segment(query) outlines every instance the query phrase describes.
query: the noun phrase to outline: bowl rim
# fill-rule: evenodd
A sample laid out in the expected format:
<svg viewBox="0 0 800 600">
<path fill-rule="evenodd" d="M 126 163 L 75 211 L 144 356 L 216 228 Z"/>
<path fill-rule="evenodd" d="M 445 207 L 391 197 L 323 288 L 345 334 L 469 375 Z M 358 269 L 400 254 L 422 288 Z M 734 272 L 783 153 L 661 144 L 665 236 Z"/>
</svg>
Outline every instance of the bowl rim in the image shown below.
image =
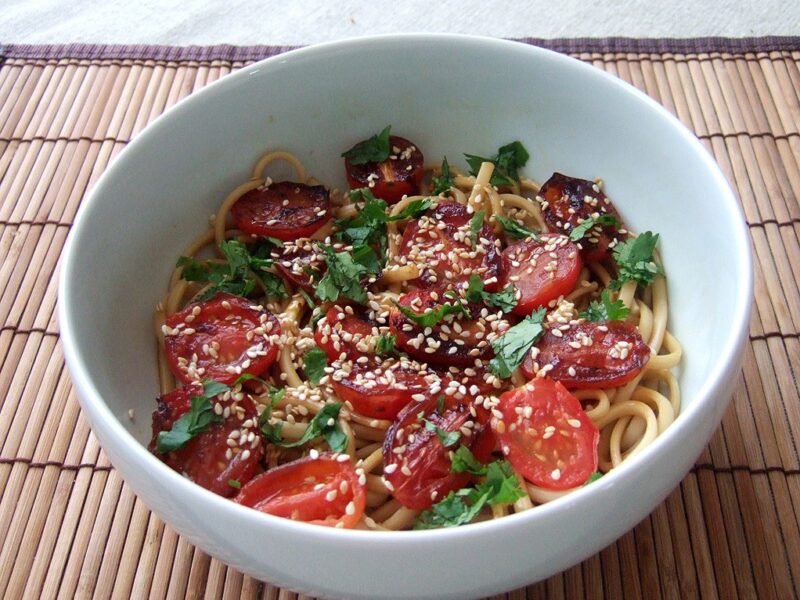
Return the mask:
<svg viewBox="0 0 800 600">
<path fill-rule="evenodd" d="M 62 254 L 62 265 L 58 288 L 58 318 L 65 360 L 84 409 L 102 419 L 113 435 L 119 438 L 133 460 L 169 483 L 176 496 L 187 495 L 214 510 L 230 511 L 232 517 L 243 519 L 248 526 L 284 529 L 291 532 L 338 540 L 347 539 L 380 546 L 410 544 L 433 540 L 442 541 L 480 536 L 487 530 L 500 530 L 545 520 L 567 504 L 580 501 L 614 485 L 617 481 L 641 470 L 641 466 L 667 446 L 679 443 L 687 434 L 688 424 L 696 414 L 719 402 L 727 403 L 728 399 L 713 396 L 724 384 L 723 379 L 737 359 L 746 339 L 753 298 L 753 269 L 751 243 L 742 208 L 717 163 L 695 135 L 664 107 L 635 87 L 610 74 L 572 57 L 523 42 L 474 35 L 433 33 L 401 33 L 376 35 L 332 41 L 291 50 L 265 59 L 233 72 L 184 98 L 155 119 L 119 153 L 81 202 Z M 396 43 L 449 43 L 478 45 L 494 52 L 526 52 L 535 60 L 549 61 L 564 69 L 573 69 L 579 76 L 598 78 L 625 94 L 633 95 L 661 119 L 666 120 L 703 162 L 727 208 L 733 228 L 728 233 L 734 236 L 736 274 L 742 283 L 731 303 L 735 305 L 734 321 L 721 346 L 722 350 L 689 406 L 682 409 L 675 422 L 648 447 L 593 484 L 530 511 L 508 515 L 503 518 L 452 528 L 417 531 L 377 531 L 343 530 L 302 523 L 262 513 L 217 495 L 184 478 L 153 455 L 128 431 L 106 403 L 90 376 L 72 324 L 74 278 L 70 277 L 80 250 L 77 242 L 87 228 L 87 216 L 104 195 L 104 190 L 128 155 L 141 145 L 146 146 L 163 121 L 215 94 L 224 94 L 226 89 L 259 70 L 297 60 L 315 59 L 335 50 L 356 51 L 361 48 Z"/>
</svg>

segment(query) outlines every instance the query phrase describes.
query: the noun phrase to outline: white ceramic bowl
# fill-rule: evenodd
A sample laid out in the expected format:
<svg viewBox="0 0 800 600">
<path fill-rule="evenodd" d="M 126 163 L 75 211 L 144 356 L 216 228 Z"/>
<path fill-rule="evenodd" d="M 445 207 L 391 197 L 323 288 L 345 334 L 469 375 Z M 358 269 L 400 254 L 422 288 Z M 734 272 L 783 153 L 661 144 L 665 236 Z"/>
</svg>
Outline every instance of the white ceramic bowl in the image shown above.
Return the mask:
<svg viewBox="0 0 800 600">
<path fill-rule="evenodd" d="M 290 52 L 243 69 L 191 96 L 150 126 L 122 152 L 83 203 L 65 250 L 60 287 L 60 323 L 65 355 L 83 407 L 103 447 L 128 484 L 152 510 L 194 544 L 238 569 L 281 586 L 318 595 L 370 598 L 435 596 L 459 598 L 492 594 L 545 578 L 599 551 L 646 516 L 680 481 L 716 429 L 736 381 L 751 306 L 752 284 L 749 239 L 740 209 L 721 172 L 697 140 L 661 107 L 626 84 L 574 59 L 518 43 L 453 35 L 395 35 L 331 43 Z M 246 178 L 255 159 L 268 149 L 284 148 L 296 153 L 323 183 L 344 188 L 341 151 L 387 124 L 419 144 L 428 158 L 461 164 L 463 152 L 490 154 L 509 140 L 520 139 L 533 156 L 525 173 L 544 181 L 554 170 L 585 178 L 604 177 L 608 193 L 634 231 L 659 231 L 671 302 L 671 329 L 684 345 L 685 357 L 680 376 L 684 407 L 675 424 L 648 449 L 596 483 L 549 505 L 495 521 L 446 530 L 387 533 L 336 530 L 284 520 L 236 505 L 201 488 L 169 469 L 145 449 L 158 386 L 151 313 L 180 250 L 196 235 L 227 192 Z"/>
</svg>

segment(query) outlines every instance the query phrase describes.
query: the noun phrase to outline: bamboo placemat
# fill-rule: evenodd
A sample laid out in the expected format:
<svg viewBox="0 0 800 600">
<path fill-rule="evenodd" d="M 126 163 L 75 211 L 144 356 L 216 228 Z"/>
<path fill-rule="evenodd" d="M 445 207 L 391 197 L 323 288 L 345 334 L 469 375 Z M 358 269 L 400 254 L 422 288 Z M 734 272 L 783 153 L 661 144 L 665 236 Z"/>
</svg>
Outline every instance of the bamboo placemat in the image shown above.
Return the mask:
<svg viewBox="0 0 800 600">
<path fill-rule="evenodd" d="M 151 513 L 124 484 L 99 447 L 79 409 L 64 363 L 55 311 L 59 255 L 81 199 L 118 152 L 152 120 L 183 97 L 251 61 L 286 50 L 282 47 L 200 47 L 0 46 L 0 379 L 0 597 L 117 597 L 296 598 L 293 594 L 246 577 L 191 546 Z M 800 404 L 797 397 L 800 372 L 800 240 L 800 38 L 637 40 L 524 40 L 571 54 L 618 76 L 648 93 L 692 129 L 716 158 L 740 197 L 754 242 L 756 300 L 744 365 L 731 405 L 718 432 L 678 489 L 636 528 L 597 555 L 548 580 L 500 597 L 507 598 L 790 598 L 800 589 Z"/>
</svg>

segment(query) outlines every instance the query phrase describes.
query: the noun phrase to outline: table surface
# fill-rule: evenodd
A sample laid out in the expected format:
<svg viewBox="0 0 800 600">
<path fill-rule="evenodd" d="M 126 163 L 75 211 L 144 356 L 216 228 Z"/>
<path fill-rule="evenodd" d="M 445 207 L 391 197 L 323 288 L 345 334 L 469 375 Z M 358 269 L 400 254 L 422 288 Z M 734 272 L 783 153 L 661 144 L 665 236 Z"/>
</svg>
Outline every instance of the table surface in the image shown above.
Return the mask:
<svg viewBox="0 0 800 600">
<path fill-rule="evenodd" d="M 190 545 L 156 517 L 132 494 L 104 455 L 82 415 L 64 364 L 55 312 L 59 256 L 81 200 L 117 153 L 157 116 L 188 95 L 253 60 L 276 53 L 275 44 L 299 44 L 317 39 L 259 36 L 258 43 L 272 46 L 195 48 L 18 45 L 79 40 L 5 35 L 8 13 L 4 7 L 0 33 L 0 598 L 177 597 L 295 599 L 297 595 L 245 576 Z M 800 38 L 754 40 L 554 40 L 546 44 L 602 68 L 644 90 L 690 127 L 718 162 L 740 198 L 753 241 L 756 295 L 743 368 L 729 409 L 711 442 L 677 489 L 634 529 L 593 557 L 545 581 L 500 597 L 508 600 L 582 598 L 791 598 L 800 586 L 800 316 Z M 186 44 L 181 39 L 116 39 L 99 35 L 85 39 L 96 42 Z M 542 30 L 526 29 L 509 35 L 547 36 Z M 227 36 L 193 43 L 236 42 Z M 12 22 L 20 15 L 13 3 Z"/>
<path fill-rule="evenodd" d="M 132 44 L 206 45 L 222 43 L 240 45 L 264 44 L 299 45 L 372 34 L 399 32 L 440 32 L 467 33 L 509 38 L 538 37 L 544 38 L 609 37 L 696 37 L 717 36 L 738 37 L 800 34 L 800 2 L 789 0 L 720 0 L 716 2 L 698 2 L 694 0 L 564 0 L 557 2 L 542 0 L 502 2 L 498 0 L 415 0 L 399 3 L 388 0 L 352 1 L 303 0 L 283 3 L 272 0 L 202 0 L 190 2 L 173 0 L 87 0 L 65 3 L 59 0 L 4 0 L 0 25 L 0 43 L 63 43 L 74 42 Z"/>
</svg>

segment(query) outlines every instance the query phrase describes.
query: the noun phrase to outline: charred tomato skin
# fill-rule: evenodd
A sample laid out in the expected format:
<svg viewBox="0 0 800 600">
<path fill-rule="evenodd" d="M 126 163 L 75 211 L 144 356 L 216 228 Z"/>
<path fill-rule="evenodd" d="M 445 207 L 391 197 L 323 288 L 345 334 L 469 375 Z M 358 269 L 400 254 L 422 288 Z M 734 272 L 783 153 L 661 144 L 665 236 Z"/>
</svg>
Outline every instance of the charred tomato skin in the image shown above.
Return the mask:
<svg viewBox="0 0 800 600">
<path fill-rule="evenodd" d="M 210 400 L 212 405 L 218 403 L 231 409 L 221 422 L 212 422 L 207 429 L 197 434 L 182 447 L 163 454 L 157 453 L 157 440 L 159 432 L 171 430 L 175 422 L 191 409 L 191 396 L 203 395 L 203 386 L 197 382 L 159 396 L 152 418 L 153 435 L 149 447 L 150 451 L 173 469 L 203 487 L 219 495 L 232 498 L 238 490 L 228 483 L 233 480 L 244 486 L 256 473 L 263 454 L 263 444 L 257 426 L 258 414 L 250 396 L 246 394 L 238 401 L 222 401 L 217 397 Z M 242 447 L 237 444 L 235 449 L 228 446 L 229 435 L 236 430 L 247 435 L 252 432 L 255 440 Z M 243 427 L 247 419 L 251 420 L 251 426 Z M 230 448 L 232 456 L 227 458 L 226 453 Z"/>
<path fill-rule="evenodd" d="M 418 219 L 409 223 L 404 230 L 399 249 L 399 255 L 420 268 L 420 276 L 412 282 L 419 287 L 431 288 L 446 285 L 452 287 L 465 287 L 474 272 L 483 280 L 485 292 L 496 292 L 500 287 L 502 272 L 502 260 L 493 231 L 486 218 L 476 237 L 477 245 L 473 249 L 470 233 L 470 224 L 474 214 L 464 205 L 454 201 L 440 201 L 437 206 Z"/>
<path fill-rule="evenodd" d="M 220 292 L 205 302 L 191 304 L 166 318 L 165 355 L 172 372 L 183 384 L 208 378 L 229 385 L 243 373 L 260 376 L 273 364 L 280 348 L 270 339 L 275 335 L 281 335 L 280 323 L 275 316 L 244 298 Z M 258 352 L 255 357 L 249 357 L 248 353 Z"/>
<path fill-rule="evenodd" d="M 551 229 L 569 236 L 573 229 L 593 215 L 612 215 L 618 222 L 622 222 L 617 210 L 595 182 L 555 173 L 541 187 L 539 195 L 545 202 L 542 212 L 544 219 Z M 601 261 L 609 258 L 609 247 L 620 234 L 614 225 L 598 226 L 578 242 L 587 261 Z"/>
<path fill-rule="evenodd" d="M 230 213 L 237 227 L 247 234 L 273 237 L 284 241 L 288 241 L 310 236 L 331 218 L 329 191 L 323 186 L 317 186 L 288 181 L 282 181 L 248 191 L 239 198 L 230 209 Z"/>
<path fill-rule="evenodd" d="M 518 301 L 512 312 L 518 315 L 526 316 L 536 309 L 573 291 L 579 278 L 583 263 L 579 249 L 566 236 L 558 234 L 542 234 L 539 241 L 529 238 L 508 246 L 503 252 L 504 284 L 513 286 L 519 293 Z"/>
<path fill-rule="evenodd" d="M 370 162 L 354 165 L 349 159 L 345 158 L 345 169 L 348 183 L 352 189 L 369 188 L 375 197 L 383 199 L 389 204 L 396 204 L 403 196 L 418 194 L 424 173 L 424 158 L 422 153 L 414 143 L 400 136 L 389 136 L 390 156 L 381 162 Z"/>
<path fill-rule="evenodd" d="M 552 329 L 547 329 L 533 351 L 536 357 L 529 353 L 521 365 L 522 373 L 529 378 L 534 378 L 544 365 L 551 365 L 547 376 L 559 381 L 568 388 L 619 387 L 636 377 L 649 360 L 651 352 L 649 346 L 645 343 L 636 327 L 621 321 L 587 322 L 572 324 L 564 330 L 559 330 L 561 335 L 554 335 Z"/>
</svg>

